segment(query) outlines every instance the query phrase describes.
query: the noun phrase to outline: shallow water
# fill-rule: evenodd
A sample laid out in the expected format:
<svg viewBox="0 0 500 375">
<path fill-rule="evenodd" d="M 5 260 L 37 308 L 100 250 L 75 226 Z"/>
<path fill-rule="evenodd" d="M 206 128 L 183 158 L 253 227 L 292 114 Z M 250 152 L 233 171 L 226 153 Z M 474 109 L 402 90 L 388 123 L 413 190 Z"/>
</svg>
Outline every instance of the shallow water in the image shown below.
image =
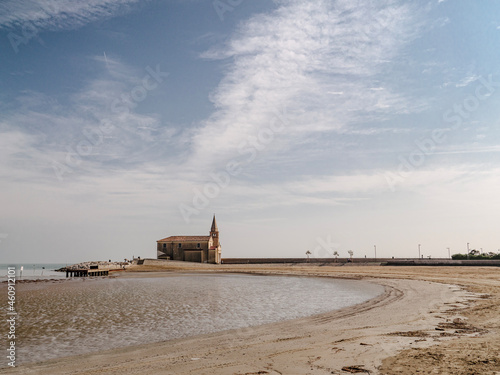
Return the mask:
<svg viewBox="0 0 500 375">
<path fill-rule="evenodd" d="M 48 285 L 34 284 L 17 286 L 17 303 L 18 321 L 17 336 L 18 364 L 133 345 L 143 344 L 237 328 L 241 328 L 317 314 L 353 305 L 375 297 L 383 292 L 383 287 L 360 281 L 297 277 L 238 275 L 174 275 L 163 278 L 121 278 L 81 279 Z"/>
</svg>

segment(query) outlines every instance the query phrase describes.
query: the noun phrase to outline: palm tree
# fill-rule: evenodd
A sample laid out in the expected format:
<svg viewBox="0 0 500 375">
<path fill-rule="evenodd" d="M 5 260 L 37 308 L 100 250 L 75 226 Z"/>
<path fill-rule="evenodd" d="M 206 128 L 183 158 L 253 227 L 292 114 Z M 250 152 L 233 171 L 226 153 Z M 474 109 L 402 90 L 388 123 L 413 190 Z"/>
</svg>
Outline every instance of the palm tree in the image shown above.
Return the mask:
<svg viewBox="0 0 500 375">
<path fill-rule="evenodd" d="M 353 256 L 353 251 L 351 250 L 349 250 L 348 253 L 350 256 L 351 261 Z"/>
<path fill-rule="evenodd" d="M 339 255 L 338 251 L 334 251 L 333 256 L 334 254 L 335 260 L 335 262 L 337 262 L 337 258 Z"/>
<path fill-rule="evenodd" d="M 311 254 L 311 253 L 308 249 L 305 254 L 306 254 L 307 258 L 308 262 L 309 261 L 309 257 Z"/>
</svg>

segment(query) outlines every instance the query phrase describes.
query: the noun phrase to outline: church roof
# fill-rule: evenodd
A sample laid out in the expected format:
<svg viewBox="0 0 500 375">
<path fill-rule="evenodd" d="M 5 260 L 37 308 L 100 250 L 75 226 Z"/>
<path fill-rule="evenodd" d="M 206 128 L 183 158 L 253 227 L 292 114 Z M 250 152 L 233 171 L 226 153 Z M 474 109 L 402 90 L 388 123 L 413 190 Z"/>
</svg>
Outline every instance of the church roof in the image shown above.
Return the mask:
<svg viewBox="0 0 500 375">
<path fill-rule="evenodd" d="M 214 213 L 213 220 L 211 228 L 211 232 L 215 232 L 218 231 L 217 223 L 216 222 L 215 215 Z"/>
<path fill-rule="evenodd" d="M 184 242 L 203 241 L 209 241 L 210 237 L 211 236 L 172 236 L 156 241 L 159 242 Z"/>
</svg>

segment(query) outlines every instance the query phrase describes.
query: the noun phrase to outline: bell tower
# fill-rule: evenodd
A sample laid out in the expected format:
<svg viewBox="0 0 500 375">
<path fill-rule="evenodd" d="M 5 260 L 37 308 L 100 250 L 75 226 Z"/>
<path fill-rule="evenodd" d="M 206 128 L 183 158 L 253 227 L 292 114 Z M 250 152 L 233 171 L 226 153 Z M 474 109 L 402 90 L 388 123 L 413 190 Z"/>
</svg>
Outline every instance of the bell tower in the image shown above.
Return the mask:
<svg viewBox="0 0 500 375">
<path fill-rule="evenodd" d="M 212 223 L 211 227 L 210 236 L 211 237 L 213 242 L 213 246 L 217 248 L 219 245 L 219 232 L 216 221 L 215 214 L 214 214 Z"/>
</svg>

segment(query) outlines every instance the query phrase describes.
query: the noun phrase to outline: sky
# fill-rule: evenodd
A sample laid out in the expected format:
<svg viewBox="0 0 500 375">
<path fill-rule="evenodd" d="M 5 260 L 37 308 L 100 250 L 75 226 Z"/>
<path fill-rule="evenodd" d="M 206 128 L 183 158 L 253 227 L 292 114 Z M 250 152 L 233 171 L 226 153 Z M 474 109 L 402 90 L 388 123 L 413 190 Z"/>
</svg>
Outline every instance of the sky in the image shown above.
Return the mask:
<svg viewBox="0 0 500 375">
<path fill-rule="evenodd" d="M 350 249 L 358 257 L 395 257 L 445 257 L 471 249 L 499 252 L 498 220 L 500 212 L 500 3 L 492 0 L 477 2 L 458 0 L 405 1 L 299 0 L 90 0 L 82 3 L 68 0 L 4 0 L 0 6 L 0 263 L 17 262 L 75 263 L 80 261 L 156 257 L 156 241 L 171 235 L 208 235 L 214 213 L 219 226 L 223 257 L 304 257 L 308 249 L 313 257 L 332 257 L 335 250 L 344 258 Z"/>
</svg>

